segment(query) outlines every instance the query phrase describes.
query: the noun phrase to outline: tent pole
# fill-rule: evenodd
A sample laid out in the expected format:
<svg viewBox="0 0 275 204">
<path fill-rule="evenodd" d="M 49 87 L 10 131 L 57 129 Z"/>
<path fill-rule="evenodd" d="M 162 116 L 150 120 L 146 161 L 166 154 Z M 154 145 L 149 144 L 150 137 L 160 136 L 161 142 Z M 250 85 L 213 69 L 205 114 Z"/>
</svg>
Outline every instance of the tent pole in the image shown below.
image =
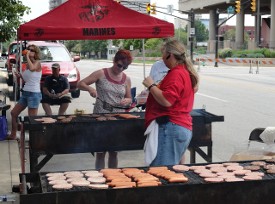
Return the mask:
<svg viewBox="0 0 275 204">
<path fill-rule="evenodd" d="M 143 58 L 143 70 L 144 78 L 146 77 L 145 74 L 146 76 L 145 69 L 145 52 L 144 43 L 144 39 L 142 39 L 142 44 Z"/>
</svg>

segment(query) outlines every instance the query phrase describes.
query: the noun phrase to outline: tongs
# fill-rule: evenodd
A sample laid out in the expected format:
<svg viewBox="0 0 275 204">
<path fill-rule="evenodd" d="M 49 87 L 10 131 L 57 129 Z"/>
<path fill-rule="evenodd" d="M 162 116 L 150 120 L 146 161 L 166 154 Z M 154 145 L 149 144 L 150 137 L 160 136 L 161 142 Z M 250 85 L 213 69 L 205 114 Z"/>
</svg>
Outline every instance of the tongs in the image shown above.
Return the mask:
<svg viewBox="0 0 275 204">
<path fill-rule="evenodd" d="M 114 108 L 119 109 L 127 109 L 125 110 L 132 108 L 132 106 L 121 106 L 113 105 L 103 100 L 98 97 L 96 98 L 101 101 L 103 105 L 103 109 L 107 110 L 108 111 L 113 112 L 113 110 Z"/>
</svg>

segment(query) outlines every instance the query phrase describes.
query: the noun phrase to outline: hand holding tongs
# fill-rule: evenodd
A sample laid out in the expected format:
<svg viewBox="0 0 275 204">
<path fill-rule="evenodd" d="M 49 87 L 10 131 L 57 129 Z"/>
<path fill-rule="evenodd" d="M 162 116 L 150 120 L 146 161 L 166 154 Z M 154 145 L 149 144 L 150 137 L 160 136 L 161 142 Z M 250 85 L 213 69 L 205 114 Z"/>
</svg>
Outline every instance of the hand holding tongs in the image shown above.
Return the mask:
<svg viewBox="0 0 275 204">
<path fill-rule="evenodd" d="M 96 98 L 101 101 L 103 105 L 103 109 L 107 110 L 108 111 L 112 112 L 114 108 L 119 109 L 127 109 L 125 110 L 132 108 L 132 106 L 124 106 L 114 105 L 107 102 L 103 100 L 98 97 Z"/>
</svg>

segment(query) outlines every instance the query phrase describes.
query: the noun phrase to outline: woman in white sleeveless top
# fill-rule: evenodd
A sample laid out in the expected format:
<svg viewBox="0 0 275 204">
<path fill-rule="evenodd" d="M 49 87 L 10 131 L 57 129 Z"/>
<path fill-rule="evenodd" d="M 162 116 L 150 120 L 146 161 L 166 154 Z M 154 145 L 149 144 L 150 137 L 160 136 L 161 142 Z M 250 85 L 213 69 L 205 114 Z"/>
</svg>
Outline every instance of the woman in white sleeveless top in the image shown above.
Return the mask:
<svg viewBox="0 0 275 204">
<path fill-rule="evenodd" d="M 28 107 L 28 115 L 31 116 L 37 115 L 39 105 L 42 97 L 40 89 L 40 82 L 42 74 L 42 72 L 40 60 L 40 50 L 37 46 L 33 45 L 28 45 L 26 56 L 27 62 L 26 70 L 21 74 L 19 73 L 15 73 L 17 77 L 21 77 L 24 81 L 25 83 L 23 89 L 22 95 L 19 100 L 17 104 L 14 107 L 11 112 L 12 123 L 12 127 L 11 134 L 6 138 L 11 140 L 16 139 L 17 127 L 17 119 L 20 113 L 27 107 Z"/>
<path fill-rule="evenodd" d="M 96 71 L 91 74 L 87 77 L 82 80 L 78 83 L 78 88 L 85 91 L 88 91 L 92 97 L 96 98 L 96 102 L 94 108 L 94 113 L 110 113 L 110 109 L 106 108 L 104 110 L 103 101 L 117 106 L 126 106 L 132 104 L 131 89 L 131 81 L 129 77 L 123 72 L 132 62 L 132 57 L 130 51 L 126 50 L 119 50 L 116 54 L 114 58 L 112 67 L 108 68 L 104 68 Z M 105 156 L 106 152 L 96 152 L 96 163 L 95 165 L 96 169 L 100 169 L 105 168 Z M 118 163 L 117 156 L 117 152 L 109 152 L 108 168 L 117 168 Z M 114 108 L 111 112 L 121 112 L 124 110 Z M 89 86 L 95 82 L 96 88 Z"/>
</svg>

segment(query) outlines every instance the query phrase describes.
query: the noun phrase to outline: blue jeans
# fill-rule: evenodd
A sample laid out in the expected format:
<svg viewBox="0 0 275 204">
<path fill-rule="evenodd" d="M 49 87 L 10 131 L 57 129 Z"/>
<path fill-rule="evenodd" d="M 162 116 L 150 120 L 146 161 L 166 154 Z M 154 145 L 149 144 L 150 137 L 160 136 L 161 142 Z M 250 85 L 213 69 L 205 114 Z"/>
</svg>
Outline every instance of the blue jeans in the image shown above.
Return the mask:
<svg viewBox="0 0 275 204">
<path fill-rule="evenodd" d="M 151 166 L 175 165 L 179 163 L 182 156 L 186 150 L 187 149 L 192 137 L 192 131 L 188 129 L 178 125 L 171 122 L 170 122 L 163 124 L 159 125 L 158 142 L 158 146 L 157 155 L 156 157 L 150 165 Z"/>
<path fill-rule="evenodd" d="M 42 96 L 41 92 L 34 92 L 24 91 L 23 90 L 22 95 L 19 100 L 18 103 L 26 107 L 31 108 L 38 108 L 41 100 Z"/>
</svg>

